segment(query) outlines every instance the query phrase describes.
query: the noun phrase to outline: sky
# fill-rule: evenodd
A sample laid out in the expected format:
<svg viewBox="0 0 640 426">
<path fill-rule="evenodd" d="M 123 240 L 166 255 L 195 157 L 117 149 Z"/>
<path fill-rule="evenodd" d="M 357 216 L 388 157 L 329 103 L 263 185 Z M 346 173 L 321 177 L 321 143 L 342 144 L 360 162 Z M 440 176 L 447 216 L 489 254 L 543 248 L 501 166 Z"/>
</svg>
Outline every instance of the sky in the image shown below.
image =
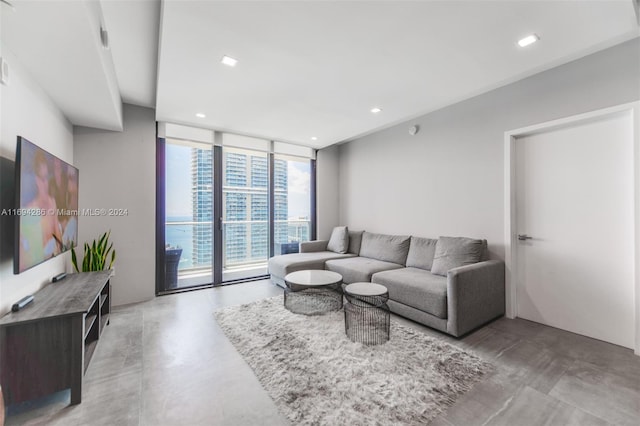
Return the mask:
<svg viewBox="0 0 640 426">
<path fill-rule="evenodd" d="M 191 147 L 166 143 L 166 217 L 192 216 L 191 179 Z M 302 162 L 288 161 L 288 175 L 289 189 L 288 193 L 289 205 L 288 217 L 310 216 L 309 188 L 310 184 L 310 167 L 308 161 Z"/>
<path fill-rule="evenodd" d="M 288 195 L 289 207 L 288 216 L 293 217 L 310 216 L 310 165 L 308 161 L 304 162 L 298 162 L 288 161 L 288 180 L 289 186 Z"/>
<path fill-rule="evenodd" d="M 191 217 L 192 213 L 191 180 L 191 147 L 176 145 L 167 143 L 165 152 L 166 164 L 166 217 L 186 216 Z"/>
</svg>

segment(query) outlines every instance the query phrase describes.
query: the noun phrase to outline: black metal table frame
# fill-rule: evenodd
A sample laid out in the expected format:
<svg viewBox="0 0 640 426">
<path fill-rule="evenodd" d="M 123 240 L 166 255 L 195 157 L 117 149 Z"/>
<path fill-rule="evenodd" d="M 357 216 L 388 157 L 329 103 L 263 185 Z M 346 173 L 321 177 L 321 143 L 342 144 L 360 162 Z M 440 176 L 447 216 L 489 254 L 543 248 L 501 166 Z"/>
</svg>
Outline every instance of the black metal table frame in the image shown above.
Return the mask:
<svg viewBox="0 0 640 426">
<path fill-rule="evenodd" d="M 345 290 L 344 293 L 346 300 L 344 304 L 345 324 L 345 333 L 352 341 L 369 345 L 373 345 L 382 344 L 388 341 L 390 337 L 390 311 L 386 302 L 389 300 L 388 292 L 381 295 L 367 296 L 350 293 Z"/>
<path fill-rule="evenodd" d="M 314 286 L 310 285 L 301 285 L 289 282 L 285 280 L 284 299 L 284 306 L 290 311 L 297 314 L 312 315 L 321 315 L 329 312 L 342 310 L 343 304 L 342 281 L 334 283 L 318 285 Z"/>
</svg>

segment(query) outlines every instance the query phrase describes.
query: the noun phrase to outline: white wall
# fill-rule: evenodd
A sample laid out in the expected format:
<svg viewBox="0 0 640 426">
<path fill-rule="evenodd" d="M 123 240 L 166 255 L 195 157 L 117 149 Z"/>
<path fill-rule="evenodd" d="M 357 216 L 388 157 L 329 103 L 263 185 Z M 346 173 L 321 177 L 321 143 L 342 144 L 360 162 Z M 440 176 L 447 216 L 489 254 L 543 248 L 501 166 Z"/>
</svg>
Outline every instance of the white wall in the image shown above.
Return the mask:
<svg viewBox="0 0 640 426">
<path fill-rule="evenodd" d="M 435 237 L 442 235 L 465 236 L 488 239 L 493 257 L 504 258 L 504 131 L 640 99 L 640 39 L 636 39 L 426 115 L 340 146 L 340 222 L 352 228 L 377 232 Z M 420 125 L 420 132 L 413 137 L 408 134 L 409 127 L 414 124 Z"/>
<path fill-rule="evenodd" d="M 155 110 L 124 104 L 124 131 L 113 132 L 81 127 L 74 128 L 74 153 L 76 164 L 80 171 L 79 209 L 128 209 L 125 216 L 84 216 L 79 218 L 79 245 L 97 238 L 104 232 L 111 230 L 111 239 L 117 252 L 117 258 L 115 263 L 116 275 L 111 282 L 113 289 L 113 302 L 116 306 L 152 299 L 155 293 Z"/>
<path fill-rule="evenodd" d="M 49 152 L 67 162 L 73 164 L 73 141 L 72 126 L 44 91 L 25 71 L 15 56 L 6 46 L 2 46 L 1 56 L 8 61 L 10 69 L 10 85 L 0 85 L 0 164 L 2 177 L 0 191 L 0 202 L 1 208 L 15 207 L 15 185 L 13 176 L 17 135 L 22 136 Z M 15 217 L 0 216 L 0 315 L 9 311 L 12 304 L 23 297 L 34 293 L 48 283 L 53 276 L 65 271 L 70 265 L 70 254 L 66 253 L 32 268 L 18 275 L 13 275 L 13 229 Z"/>
<path fill-rule="evenodd" d="M 317 211 L 317 239 L 329 239 L 333 226 L 339 226 L 339 150 L 336 145 L 317 151 L 316 164 L 316 189 Z"/>
</svg>

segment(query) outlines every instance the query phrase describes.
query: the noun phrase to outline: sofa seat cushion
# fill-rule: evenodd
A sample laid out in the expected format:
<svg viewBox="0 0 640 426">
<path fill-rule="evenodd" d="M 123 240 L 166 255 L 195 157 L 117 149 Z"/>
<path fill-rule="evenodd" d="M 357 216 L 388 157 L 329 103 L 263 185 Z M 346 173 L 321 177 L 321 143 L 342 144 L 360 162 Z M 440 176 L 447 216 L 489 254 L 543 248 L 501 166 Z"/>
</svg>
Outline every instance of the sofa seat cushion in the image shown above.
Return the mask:
<svg viewBox="0 0 640 426">
<path fill-rule="evenodd" d="M 325 265 L 325 269 L 339 273 L 343 276 L 343 282 L 348 284 L 358 282 L 370 282 L 372 275 L 378 272 L 383 271 L 402 268 L 404 266 L 397 264 L 364 257 L 352 257 L 352 258 L 328 260 Z"/>
<path fill-rule="evenodd" d="M 298 253 L 275 256 L 269 259 L 268 266 L 270 274 L 283 279 L 289 273 L 301 270 L 324 270 L 326 261 L 330 259 L 339 259 L 353 257 L 353 254 L 343 254 L 327 251 L 320 252 Z"/>
<path fill-rule="evenodd" d="M 417 268 L 409 267 L 400 269 L 376 273 L 372 278 L 372 282 L 384 285 L 388 290 L 390 299 L 395 301 L 420 310 L 440 318 L 447 319 L 447 278 L 432 274 L 428 271 Z"/>
</svg>

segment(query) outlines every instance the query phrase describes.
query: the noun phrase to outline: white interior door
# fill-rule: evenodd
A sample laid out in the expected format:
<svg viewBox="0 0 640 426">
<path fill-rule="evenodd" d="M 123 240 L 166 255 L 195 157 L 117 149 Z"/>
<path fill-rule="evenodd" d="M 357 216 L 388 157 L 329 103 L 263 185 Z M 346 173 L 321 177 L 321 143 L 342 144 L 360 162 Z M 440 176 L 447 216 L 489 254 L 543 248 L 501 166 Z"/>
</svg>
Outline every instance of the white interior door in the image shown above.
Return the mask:
<svg viewBox="0 0 640 426">
<path fill-rule="evenodd" d="M 530 320 L 627 347 L 634 348 L 634 276 L 633 119 L 630 112 L 611 114 L 600 118 L 516 139 L 516 229 L 518 234 L 530 235 L 531 239 L 517 241 L 517 316 Z"/>
</svg>

